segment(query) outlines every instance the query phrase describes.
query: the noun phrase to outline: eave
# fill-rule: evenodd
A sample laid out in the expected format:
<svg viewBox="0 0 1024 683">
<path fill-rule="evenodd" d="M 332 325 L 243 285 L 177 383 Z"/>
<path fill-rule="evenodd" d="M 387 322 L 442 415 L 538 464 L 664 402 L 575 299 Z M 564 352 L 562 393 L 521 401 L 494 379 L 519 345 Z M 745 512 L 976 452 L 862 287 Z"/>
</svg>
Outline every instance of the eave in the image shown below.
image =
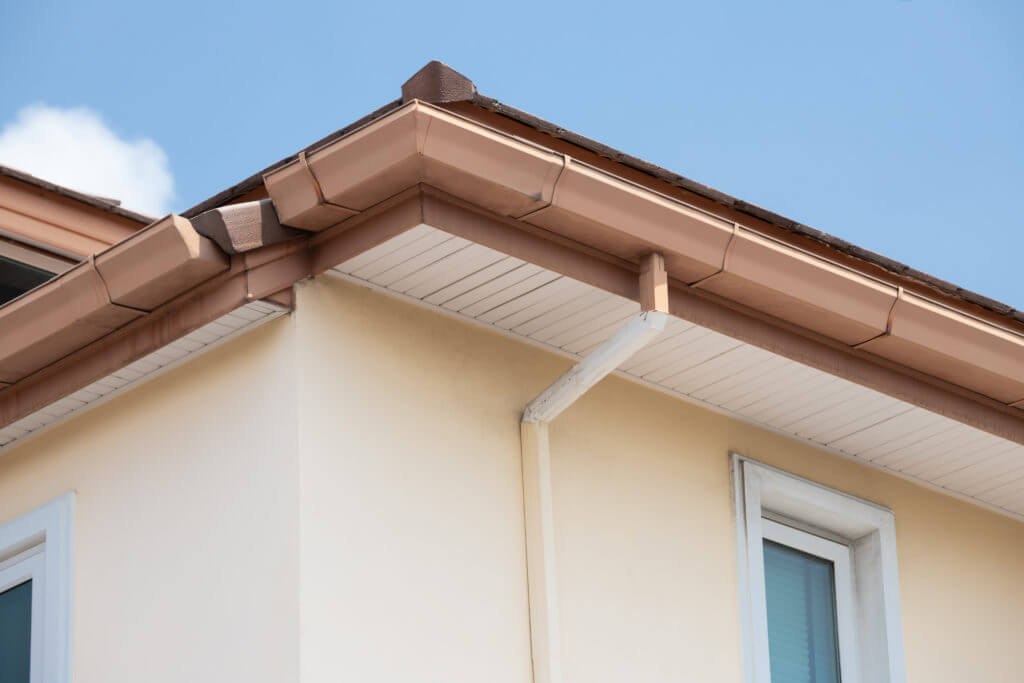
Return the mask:
<svg viewBox="0 0 1024 683">
<path fill-rule="evenodd" d="M 827 366 L 862 366 L 855 374 L 867 381 L 869 366 L 894 370 L 1000 412 L 1015 422 L 1024 416 L 1014 406 L 1024 405 L 1024 336 L 1017 330 L 967 314 L 935 300 L 739 223 L 685 203 L 569 157 L 416 100 L 358 130 L 266 175 L 265 183 L 282 223 L 313 232 L 340 224 L 407 187 L 421 183 L 451 197 L 448 206 L 475 207 L 498 217 L 516 232 L 546 241 L 533 258 L 551 260 L 548 250 L 576 263 L 585 258 L 592 273 L 575 275 L 608 290 L 635 299 L 635 285 L 621 274 L 608 276 L 609 267 L 635 273 L 643 256 L 654 250 L 664 254 L 667 272 L 687 310 L 702 308 L 695 302 L 707 302 L 766 322 L 765 337 L 777 337 L 783 329 L 792 335 L 785 352 L 805 357 L 807 345 L 826 347 L 844 354 L 844 362 L 826 361 Z"/>
<path fill-rule="evenodd" d="M 461 115 L 467 88 L 433 87 L 415 76 L 405 93 L 440 100 L 442 106 L 417 99 L 391 105 L 269 170 L 258 185 L 237 186 L 188 218 L 171 216 L 156 222 L 53 281 L 0 308 L 0 382 L 0 429 L 21 423 L 48 406 L 248 304 L 265 298 L 289 307 L 291 284 L 341 265 L 424 225 L 530 264 L 639 306 L 641 262 L 653 253 L 663 256 L 670 289 L 669 312 L 675 317 L 1010 442 L 1024 445 L 1024 337 L 1013 319 L 959 303 L 856 257 L 710 200 L 681 195 L 690 190 L 653 184 L 632 166 L 594 157 L 590 150 L 543 142 L 477 108 L 472 116 Z M 230 205 L 229 201 L 266 196 L 271 199 Z M 89 287 L 68 287 L 72 280 L 90 283 Z"/>
</svg>

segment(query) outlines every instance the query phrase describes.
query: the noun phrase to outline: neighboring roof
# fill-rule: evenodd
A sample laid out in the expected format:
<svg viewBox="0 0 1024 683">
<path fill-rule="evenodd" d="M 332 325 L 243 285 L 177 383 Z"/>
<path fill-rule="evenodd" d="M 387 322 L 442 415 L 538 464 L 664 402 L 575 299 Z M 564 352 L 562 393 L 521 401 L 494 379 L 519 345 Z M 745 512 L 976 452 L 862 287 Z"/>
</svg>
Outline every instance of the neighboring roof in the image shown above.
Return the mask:
<svg viewBox="0 0 1024 683">
<path fill-rule="evenodd" d="M 436 104 L 464 102 L 515 121 L 556 139 L 561 140 L 712 201 L 720 205 L 753 217 L 789 232 L 814 241 L 843 254 L 870 264 L 897 276 L 910 279 L 953 299 L 986 309 L 1004 317 L 1016 327 L 1024 323 L 1024 311 L 941 279 L 827 233 L 735 197 L 561 127 L 553 123 L 480 94 L 472 81 L 441 62 L 433 61 L 418 72 L 403 87 L 403 98 L 387 104 L 370 114 L 306 147 L 301 153 L 308 153 L 321 148 L 390 113 L 406 102 L 417 99 Z M 182 213 L 186 218 L 233 201 L 262 186 L 264 175 L 291 163 L 299 157 L 299 152 L 279 161 Z"/>
<path fill-rule="evenodd" d="M 145 225 L 155 221 L 154 217 L 120 207 L 120 201 L 84 193 L 59 185 L 24 172 L 7 166 L 0 165 L 0 176 L 6 176 L 32 185 L 107 212 L 133 220 Z"/>
</svg>

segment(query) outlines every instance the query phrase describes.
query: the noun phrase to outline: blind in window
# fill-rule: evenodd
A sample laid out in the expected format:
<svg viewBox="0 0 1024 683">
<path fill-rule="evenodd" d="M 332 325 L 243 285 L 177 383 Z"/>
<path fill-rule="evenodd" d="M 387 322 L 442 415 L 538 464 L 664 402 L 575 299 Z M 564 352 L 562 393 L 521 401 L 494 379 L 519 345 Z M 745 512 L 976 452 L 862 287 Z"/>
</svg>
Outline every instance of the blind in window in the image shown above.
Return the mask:
<svg viewBox="0 0 1024 683">
<path fill-rule="evenodd" d="M 836 615 L 834 568 L 832 562 L 765 539 L 764 544 L 764 556 L 771 683 L 840 683 L 840 675 Z"/>
</svg>

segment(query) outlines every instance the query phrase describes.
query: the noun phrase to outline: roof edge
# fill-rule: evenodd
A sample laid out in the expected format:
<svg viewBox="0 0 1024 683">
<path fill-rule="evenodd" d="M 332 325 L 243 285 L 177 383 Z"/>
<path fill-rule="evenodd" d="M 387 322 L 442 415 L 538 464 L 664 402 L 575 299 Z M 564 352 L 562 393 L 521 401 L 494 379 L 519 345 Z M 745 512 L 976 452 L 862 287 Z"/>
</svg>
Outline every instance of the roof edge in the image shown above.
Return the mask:
<svg viewBox="0 0 1024 683">
<path fill-rule="evenodd" d="M 476 92 L 472 98 L 465 100 L 473 105 L 523 124 L 551 137 L 559 139 L 659 180 L 693 193 L 727 208 L 735 210 L 819 243 L 829 248 L 873 265 L 898 276 L 909 278 L 953 298 L 991 311 L 1024 324 L 1024 311 L 937 277 L 828 233 L 727 194 L 652 163 L 628 154 L 592 139 L 568 130 L 546 120 Z"/>
<path fill-rule="evenodd" d="M 721 206 L 747 215 L 846 256 L 863 262 L 899 278 L 905 278 L 951 300 L 979 308 L 1006 319 L 1009 324 L 1024 330 L 1024 311 L 914 268 L 825 232 L 733 196 L 559 126 L 544 119 L 481 94 L 472 80 L 442 62 L 434 60 L 423 67 L 403 85 L 401 98 L 392 101 L 365 116 L 309 145 L 299 152 L 282 159 L 181 213 L 186 217 L 193 217 L 206 210 L 234 202 L 262 186 L 264 176 L 293 162 L 303 153 L 309 153 L 354 132 L 415 99 L 438 104 L 464 103 L 534 129 L 547 136 L 563 141 L 650 177 L 687 191 Z"/>
<path fill-rule="evenodd" d="M 6 176 L 87 205 L 94 208 L 135 221 L 143 225 L 147 225 L 155 221 L 156 217 L 123 208 L 117 201 L 74 190 L 43 179 L 11 167 L 0 165 L 0 175 Z"/>
</svg>

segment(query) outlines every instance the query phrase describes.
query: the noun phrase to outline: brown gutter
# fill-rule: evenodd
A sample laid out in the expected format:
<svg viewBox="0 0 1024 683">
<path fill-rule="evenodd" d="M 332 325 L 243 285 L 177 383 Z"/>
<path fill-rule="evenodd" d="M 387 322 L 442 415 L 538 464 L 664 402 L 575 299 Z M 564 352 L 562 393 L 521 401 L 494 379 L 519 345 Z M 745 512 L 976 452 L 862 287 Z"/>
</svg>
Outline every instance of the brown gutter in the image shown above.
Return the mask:
<svg viewBox="0 0 1024 683">
<path fill-rule="evenodd" d="M 0 336 L 0 371 L 16 384 L 0 393 L 0 425 L 80 389 L 83 378 L 95 380 L 140 356 L 133 355 L 191 329 L 180 311 L 197 304 L 196 320 L 224 309 L 200 303 L 222 288 L 231 306 L 271 295 L 287 303 L 291 283 L 327 269 L 422 222 L 635 300 L 642 259 L 652 252 L 661 252 L 676 295 L 673 314 L 1023 444 L 1024 337 L 1013 329 L 968 315 L 817 251 L 796 246 L 733 213 L 721 215 L 569 155 L 417 100 L 373 114 L 365 123 L 310 149 L 265 174 L 274 212 L 265 201 L 217 208 L 191 222 L 172 216 L 91 261 L 0 309 L 0 335 L 21 315 L 27 330 L 8 333 L 16 343 L 7 346 Z M 66 305 L 58 294 L 74 276 L 82 283 Z M 62 306 L 65 312 L 47 319 L 47 309 Z M 259 198 L 263 189 L 253 185 L 246 193 Z M 146 332 L 150 323 L 163 326 L 159 334 Z M 166 312 L 171 323 L 154 322 Z"/>
<path fill-rule="evenodd" d="M 1024 420 L 1020 411 L 974 392 L 811 332 L 704 290 L 670 280 L 669 311 L 676 316 L 777 354 L 1020 444 L 1024 444 Z M 557 244 L 547 235 L 533 231 L 528 226 L 482 210 L 456 198 L 426 189 L 423 198 L 423 223 L 635 301 L 642 301 L 636 278 L 641 266 Z"/>
<path fill-rule="evenodd" d="M 663 192 L 674 194 L 713 213 L 723 214 L 727 220 L 742 222 L 752 221 L 758 229 L 775 232 L 775 238 L 799 240 L 807 249 L 818 250 L 829 258 L 848 261 L 848 265 L 871 276 L 895 279 L 894 285 L 920 289 L 927 295 L 970 313 L 1024 329 L 1024 311 L 927 274 L 896 261 L 732 196 L 568 130 L 538 117 L 480 94 L 471 80 L 440 62 L 434 61 L 427 64 L 402 87 L 403 98 L 387 104 L 369 115 L 307 147 L 303 151 L 308 154 L 394 111 L 398 106 L 416 99 L 436 104 L 489 126 L 559 151 Z M 274 164 L 182 214 L 189 218 L 205 210 L 237 200 L 263 186 L 263 176 L 296 160 L 296 154 Z"/>
<path fill-rule="evenodd" d="M 651 251 L 663 252 L 668 275 L 676 281 L 771 316 L 853 349 L 858 348 L 1010 405 L 1024 398 L 1024 335 L 952 309 L 894 285 L 683 202 L 570 157 L 416 100 L 356 131 L 267 174 L 264 181 L 282 223 L 314 233 L 356 215 L 401 190 L 422 183 L 521 224 L 528 224 L 566 245 L 580 245 L 625 263 L 636 264 Z"/>
<path fill-rule="evenodd" d="M 287 306 L 292 304 L 291 285 L 345 259 L 371 248 L 423 222 L 420 193 L 416 188 L 367 212 L 341 230 L 324 231 L 314 239 L 304 232 L 297 238 L 281 230 L 275 218 L 265 227 L 246 224 L 245 218 L 268 215 L 256 203 L 196 220 L 200 226 L 215 226 L 226 235 L 260 234 L 267 238 L 251 250 L 226 256 L 210 239 L 195 232 L 190 222 L 178 216 L 169 216 L 116 246 L 0 308 L 0 372 L 15 383 L 0 387 L 0 429 L 63 398 L 249 302 L 263 299 Z M 315 271 L 313 264 L 331 263 Z"/>
<path fill-rule="evenodd" d="M 966 304 L 982 315 L 990 312 L 996 317 L 1005 318 L 1007 323 L 1024 323 L 1024 311 L 934 276 L 830 234 L 732 196 L 668 170 L 600 143 L 488 97 L 478 94 L 469 100 L 446 103 L 446 107 L 457 113 L 477 119 L 500 129 L 515 128 L 517 134 L 534 141 L 545 140 L 542 144 L 556 146 L 561 143 L 574 149 L 576 154 L 605 160 L 620 173 L 635 171 L 645 184 L 664 186 L 669 191 L 679 188 L 687 201 L 699 203 L 710 211 L 734 213 L 740 221 L 752 221 L 773 227 L 781 239 L 794 238 L 831 252 L 831 258 L 848 258 L 859 263 L 856 267 L 867 268 L 899 278 L 903 284 L 928 290 L 931 296 L 949 299 L 949 304 L 954 306 Z M 524 134 L 517 129 L 528 129 L 532 134 Z"/>
<path fill-rule="evenodd" d="M 265 174 L 295 161 L 304 152 L 310 152 L 343 137 L 375 120 L 376 120 L 400 107 L 403 102 L 399 99 L 390 102 L 349 125 L 330 134 L 313 143 L 300 152 L 281 160 L 188 209 L 180 214 L 191 219 L 206 211 L 224 206 L 240 200 L 257 198 L 248 196 L 254 192 L 263 193 L 263 178 Z"/>
<path fill-rule="evenodd" d="M 83 346 L 142 316 L 176 295 L 228 268 L 227 258 L 212 242 L 196 233 L 184 218 L 169 216 L 78 265 L 45 284 L 0 307 L 0 383 L 12 384 Z"/>
<path fill-rule="evenodd" d="M 534 226 L 490 212 L 438 190 L 418 185 L 372 207 L 350 220 L 325 230 L 275 242 L 270 238 L 251 250 L 231 256 L 229 267 L 203 282 L 129 322 L 0 391 L 0 427 L 33 413 L 250 301 L 263 298 L 290 304 L 291 283 L 318 273 L 370 249 L 418 225 L 426 224 L 636 301 L 642 298 L 637 284 L 644 267 L 568 241 Z M 1024 423 L 1018 411 L 987 398 L 792 325 L 697 287 L 670 280 L 672 314 L 805 364 L 845 378 L 1017 443 L 1024 443 Z M 240 216 L 268 216 L 263 202 L 218 211 L 195 222 L 198 226 L 215 226 L 226 235 L 272 235 L 280 226 L 272 219 L 266 230 L 231 219 Z M 0 307 L 2 321 L 6 307 Z"/>
<path fill-rule="evenodd" d="M 307 234 L 281 226 L 268 200 L 213 210 L 197 218 L 195 224 L 172 214 L 71 268 L 49 282 L 0 307 L 0 387 L 14 385 L 71 354 L 166 307 L 169 302 L 225 272 L 233 272 L 244 280 L 244 298 L 235 297 L 237 305 L 272 294 L 309 275 L 308 257 L 293 258 L 293 252 L 306 252 Z M 232 260 L 229 255 L 245 255 Z"/>
</svg>

